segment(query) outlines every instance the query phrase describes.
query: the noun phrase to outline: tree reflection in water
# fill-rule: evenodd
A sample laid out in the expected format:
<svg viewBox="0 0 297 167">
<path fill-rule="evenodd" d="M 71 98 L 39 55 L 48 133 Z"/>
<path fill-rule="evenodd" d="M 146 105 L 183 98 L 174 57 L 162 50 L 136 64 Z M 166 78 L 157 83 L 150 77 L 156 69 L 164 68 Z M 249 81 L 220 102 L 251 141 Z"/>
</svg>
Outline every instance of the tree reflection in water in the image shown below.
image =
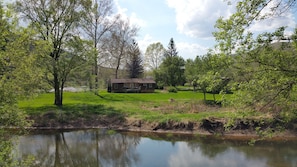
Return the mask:
<svg viewBox="0 0 297 167">
<path fill-rule="evenodd" d="M 101 167 L 126 166 L 140 166 L 144 167 L 157 166 L 173 167 L 188 166 L 223 167 L 251 166 L 272 167 L 297 167 L 297 141 L 275 141 L 271 142 L 265 141 L 257 142 L 254 146 L 250 146 L 247 140 L 232 140 L 219 138 L 190 135 L 186 135 L 180 136 L 176 134 L 170 135 L 155 133 L 150 134 L 140 133 L 119 133 L 109 134 L 103 130 L 86 130 L 84 131 L 62 132 L 46 133 L 46 135 L 31 135 L 21 137 L 21 141 L 19 147 L 21 159 L 31 154 L 35 156 L 35 166 L 57 167 L 64 166 L 93 166 Z"/>
<path fill-rule="evenodd" d="M 69 133 L 65 132 L 51 134 L 50 136 L 46 135 L 36 135 L 23 138 L 20 147 L 19 145 L 20 153 L 25 153 L 20 156 L 24 157 L 30 154 L 34 155 L 36 160 L 35 166 L 57 167 L 72 166 L 110 166 L 132 166 L 132 164 L 136 167 L 139 160 L 139 156 L 136 151 L 136 148 L 140 141 L 140 137 L 136 136 L 126 136 L 119 133 L 112 134 L 108 134 L 103 130 L 90 130 L 88 131 L 78 131 Z"/>
<path fill-rule="evenodd" d="M 200 152 L 202 156 L 207 156 L 207 158 L 218 162 L 219 157 L 225 155 L 234 153 L 236 156 L 241 155 L 244 159 L 245 163 L 239 159 L 235 159 L 234 155 L 229 157 L 229 161 L 235 161 L 237 165 L 241 163 L 247 165 L 247 162 L 259 162 L 263 161 L 267 167 L 297 167 L 297 162 L 296 155 L 297 145 L 290 142 L 282 141 L 271 141 L 273 142 L 265 141 L 261 141 L 255 144 L 255 146 L 250 146 L 247 140 L 226 140 L 211 138 L 199 138 L 199 141 L 190 141 L 186 144 L 192 152 Z M 221 162 L 221 166 L 225 166 L 222 164 Z M 230 166 L 230 164 L 227 165 Z"/>
</svg>

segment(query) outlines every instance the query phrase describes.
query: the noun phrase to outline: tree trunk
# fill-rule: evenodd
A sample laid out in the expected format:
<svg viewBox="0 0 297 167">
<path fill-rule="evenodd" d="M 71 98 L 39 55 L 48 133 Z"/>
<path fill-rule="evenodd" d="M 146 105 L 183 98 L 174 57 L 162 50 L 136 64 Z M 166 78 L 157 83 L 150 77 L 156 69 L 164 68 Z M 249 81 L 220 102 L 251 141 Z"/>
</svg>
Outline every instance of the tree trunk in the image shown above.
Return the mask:
<svg viewBox="0 0 297 167">
<path fill-rule="evenodd" d="M 60 134 L 56 134 L 55 137 L 55 157 L 54 166 L 60 166 L 61 164 L 61 163 L 60 160 L 61 162 L 60 155 L 61 155 L 59 147 L 61 141 Z"/>
<path fill-rule="evenodd" d="M 96 95 L 98 95 L 98 86 L 99 88 L 98 79 L 98 54 L 97 50 L 98 52 L 97 44 L 98 40 L 97 42 L 97 37 L 98 33 L 97 35 L 98 25 L 98 18 L 95 19 L 94 39 L 93 37 L 94 42 L 93 40 L 94 44 L 94 47 L 96 51 L 94 55 L 94 74 L 95 78 L 94 93 Z"/>
<path fill-rule="evenodd" d="M 99 83 L 98 78 L 98 70 L 97 57 L 95 63 L 95 64 L 94 68 L 95 66 L 94 72 L 95 80 L 95 84 L 94 89 L 95 95 L 98 95 L 98 88 L 99 86 L 98 81 Z"/>
<path fill-rule="evenodd" d="M 54 104 L 58 106 L 62 106 L 61 92 L 60 88 L 59 84 L 60 85 L 58 77 L 58 72 L 55 71 L 54 74 L 54 85 L 55 97 Z"/>
<path fill-rule="evenodd" d="M 117 61 L 117 64 L 115 74 L 115 79 L 119 78 L 118 77 L 118 72 L 120 64 L 120 59 L 121 61 L 120 57 Z M 120 54 L 120 56 L 121 56 L 121 55 Z"/>
<path fill-rule="evenodd" d="M 115 79 L 119 78 L 118 77 L 118 68 L 117 66 L 115 73 Z"/>
<path fill-rule="evenodd" d="M 204 99 L 205 102 L 206 100 L 206 93 L 207 92 L 203 91 Z"/>
<path fill-rule="evenodd" d="M 60 99 L 61 103 L 60 106 L 64 105 L 63 104 L 63 95 L 64 83 L 66 82 L 62 81 L 62 83 L 60 91 Z"/>
</svg>

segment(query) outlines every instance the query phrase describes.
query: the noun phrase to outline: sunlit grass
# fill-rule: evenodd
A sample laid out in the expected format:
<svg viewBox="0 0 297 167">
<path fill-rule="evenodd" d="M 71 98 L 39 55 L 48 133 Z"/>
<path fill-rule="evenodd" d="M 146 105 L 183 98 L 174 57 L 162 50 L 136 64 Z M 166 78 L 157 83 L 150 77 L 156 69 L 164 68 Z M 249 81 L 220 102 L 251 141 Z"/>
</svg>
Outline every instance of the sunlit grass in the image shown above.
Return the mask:
<svg viewBox="0 0 297 167">
<path fill-rule="evenodd" d="M 163 122 L 167 120 L 186 121 L 199 121 L 207 117 L 222 117 L 226 115 L 228 109 L 215 106 L 210 106 L 203 103 L 203 93 L 190 91 L 178 91 L 178 93 L 171 93 L 160 91 L 153 93 L 145 93 L 141 94 L 135 93 L 108 93 L 105 91 L 100 91 L 98 96 L 91 92 L 79 92 L 75 93 L 71 92 L 64 92 L 63 101 L 63 107 L 57 107 L 53 105 L 54 101 L 54 93 L 49 93 L 41 94 L 37 97 L 33 99 L 25 100 L 19 102 L 19 107 L 24 110 L 29 114 L 42 114 L 54 111 L 62 111 L 66 115 L 70 115 L 73 117 L 86 117 L 91 114 L 108 115 L 123 115 L 126 117 L 131 117 L 148 121 L 152 121 Z M 211 94 L 207 94 L 207 100 L 212 100 L 213 96 Z M 216 99 L 220 99 L 221 95 L 216 95 Z"/>
</svg>

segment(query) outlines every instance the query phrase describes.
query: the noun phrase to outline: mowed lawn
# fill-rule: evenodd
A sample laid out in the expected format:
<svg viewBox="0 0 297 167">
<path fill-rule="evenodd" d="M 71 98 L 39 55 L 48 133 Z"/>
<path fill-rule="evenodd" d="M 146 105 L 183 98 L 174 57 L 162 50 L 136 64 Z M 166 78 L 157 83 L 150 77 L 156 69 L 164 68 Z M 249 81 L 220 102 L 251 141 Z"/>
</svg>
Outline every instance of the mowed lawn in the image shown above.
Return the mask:
<svg viewBox="0 0 297 167">
<path fill-rule="evenodd" d="M 170 120 L 183 121 L 198 121 L 207 117 L 227 117 L 231 111 L 233 113 L 230 108 L 224 108 L 217 106 L 203 104 L 203 93 L 190 91 L 180 91 L 177 93 L 170 93 L 161 91 L 157 91 L 154 93 L 108 93 L 105 91 L 101 91 L 98 96 L 91 92 L 64 92 L 63 103 L 63 107 L 57 107 L 53 105 L 54 101 L 54 93 L 49 93 L 41 94 L 34 98 L 25 100 L 19 102 L 19 107 L 24 110 L 30 115 L 38 114 L 42 115 L 48 112 L 58 111 L 66 115 L 72 115 L 72 117 L 86 117 L 91 114 L 112 115 L 121 115 L 127 118 L 127 117 L 149 121 L 154 121 L 161 122 Z M 207 100 L 213 100 L 213 94 L 207 94 Z M 216 99 L 220 100 L 222 95 L 216 95 Z M 225 95 L 227 98 L 232 95 Z"/>
</svg>

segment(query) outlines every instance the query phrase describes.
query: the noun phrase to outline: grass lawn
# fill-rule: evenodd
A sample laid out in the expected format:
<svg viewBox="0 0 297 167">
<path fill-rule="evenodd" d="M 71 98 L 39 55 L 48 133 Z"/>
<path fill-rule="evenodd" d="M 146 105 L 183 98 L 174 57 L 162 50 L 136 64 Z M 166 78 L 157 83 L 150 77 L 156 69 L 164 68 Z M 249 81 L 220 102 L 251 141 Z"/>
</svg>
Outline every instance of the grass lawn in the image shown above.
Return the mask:
<svg viewBox="0 0 297 167">
<path fill-rule="evenodd" d="M 139 94 L 135 93 L 108 93 L 105 91 L 101 91 L 98 96 L 97 96 L 90 92 L 77 92 L 79 93 L 64 92 L 63 107 L 57 107 L 53 105 L 54 99 L 54 94 L 52 93 L 41 94 L 37 97 L 32 99 L 20 101 L 19 103 L 19 107 L 24 110 L 30 115 L 41 115 L 50 112 L 55 112 L 67 115 L 67 118 L 87 117 L 91 115 L 96 114 L 111 116 L 117 115 L 154 122 L 162 122 L 170 120 L 181 121 L 201 121 L 203 118 L 214 117 L 220 118 L 237 117 L 237 112 L 233 112 L 234 110 L 229 108 L 225 108 L 213 105 L 206 105 L 203 101 L 203 93 L 188 91 L 180 91 L 176 93 L 160 92 Z M 212 94 L 207 94 L 207 100 L 212 100 L 213 98 Z M 216 95 L 216 99 L 221 99 L 221 95 Z M 225 95 L 227 98 L 232 95 Z"/>
</svg>

